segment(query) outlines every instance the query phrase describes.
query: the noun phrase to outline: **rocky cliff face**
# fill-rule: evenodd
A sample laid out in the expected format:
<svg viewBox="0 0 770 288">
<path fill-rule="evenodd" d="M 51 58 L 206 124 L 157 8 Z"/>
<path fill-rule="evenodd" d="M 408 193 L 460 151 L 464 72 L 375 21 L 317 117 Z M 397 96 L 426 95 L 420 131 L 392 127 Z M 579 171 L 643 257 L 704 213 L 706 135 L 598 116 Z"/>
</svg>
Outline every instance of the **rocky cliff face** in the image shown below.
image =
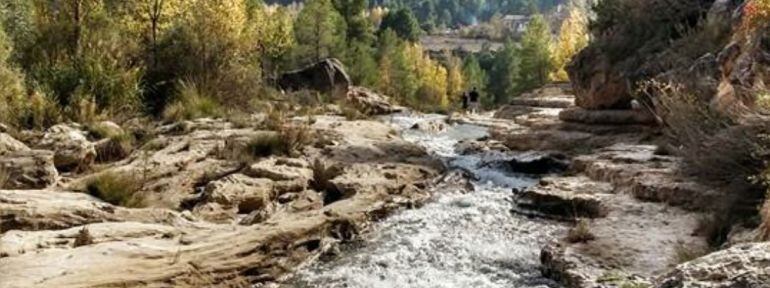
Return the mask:
<svg viewBox="0 0 770 288">
<path fill-rule="evenodd" d="M 747 29 L 743 23 L 745 1 L 733 0 L 704 1 L 700 0 L 677 1 L 674 5 L 669 1 L 613 1 L 598 6 L 598 20 L 591 27 L 595 38 L 591 45 L 577 55 L 568 70 L 575 89 L 577 105 L 587 109 L 628 109 L 641 82 L 655 80 L 684 86 L 686 91 L 722 110 L 728 110 L 735 106 L 754 106 L 756 90 L 764 88 L 769 76 L 768 69 L 770 62 L 770 32 L 766 29 Z"/>
</svg>

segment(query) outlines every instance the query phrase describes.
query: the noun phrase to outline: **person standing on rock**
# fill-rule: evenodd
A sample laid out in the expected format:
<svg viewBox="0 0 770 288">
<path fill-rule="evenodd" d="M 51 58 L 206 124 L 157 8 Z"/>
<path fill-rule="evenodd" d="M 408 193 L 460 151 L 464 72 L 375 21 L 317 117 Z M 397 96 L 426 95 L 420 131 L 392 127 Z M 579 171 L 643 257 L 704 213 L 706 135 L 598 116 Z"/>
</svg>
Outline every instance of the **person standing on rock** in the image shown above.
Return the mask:
<svg viewBox="0 0 770 288">
<path fill-rule="evenodd" d="M 462 109 L 463 113 L 467 113 L 469 108 L 469 97 L 468 92 L 463 92 L 461 96 L 462 105 Z"/>
<path fill-rule="evenodd" d="M 469 93 L 470 107 L 471 114 L 476 114 L 480 107 L 479 102 L 480 95 L 479 94 L 476 87 L 473 87 L 471 92 Z"/>
</svg>

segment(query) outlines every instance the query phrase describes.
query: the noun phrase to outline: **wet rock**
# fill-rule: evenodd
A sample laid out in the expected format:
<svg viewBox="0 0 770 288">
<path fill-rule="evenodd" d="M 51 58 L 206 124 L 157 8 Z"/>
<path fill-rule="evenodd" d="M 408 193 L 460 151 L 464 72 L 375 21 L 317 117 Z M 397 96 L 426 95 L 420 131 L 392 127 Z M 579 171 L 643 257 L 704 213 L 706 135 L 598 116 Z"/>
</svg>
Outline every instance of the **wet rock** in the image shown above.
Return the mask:
<svg viewBox="0 0 770 288">
<path fill-rule="evenodd" d="M 413 125 L 410 129 L 430 133 L 436 133 L 446 130 L 447 126 L 446 120 L 442 118 L 443 119 L 428 120 L 419 122 Z"/>
<path fill-rule="evenodd" d="M 387 96 L 376 93 L 364 87 L 352 86 L 347 93 L 347 101 L 352 104 L 360 111 L 367 115 L 384 115 L 406 111 L 404 107 L 399 106 L 392 104 L 391 100 Z"/>
<path fill-rule="evenodd" d="M 53 151 L 55 154 L 54 159 L 54 163 L 57 169 L 64 171 L 81 170 L 86 169 L 92 165 L 96 158 L 97 154 L 94 144 L 87 139 L 84 132 L 74 125 L 59 124 L 52 127 L 47 130 L 43 138 L 39 144 L 39 148 Z"/>
<path fill-rule="evenodd" d="M 329 58 L 297 70 L 288 72 L 281 75 L 278 81 L 278 85 L 284 90 L 295 91 L 307 89 L 333 94 L 336 91 L 346 93 L 351 83 L 351 81 L 342 63 L 338 59 Z"/>
<path fill-rule="evenodd" d="M 770 287 L 770 243 L 759 243 L 741 244 L 722 251 L 716 252 L 683 264 L 679 265 L 658 280 L 655 287 L 662 288 L 677 288 L 692 287 L 715 288 L 750 287 L 755 287 L 759 288 Z"/>
<path fill-rule="evenodd" d="M 570 165 L 569 161 L 565 155 L 556 153 L 533 153 L 529 154 L 520 155 L 508 161 L 507 162 L 507 166 L 510 171 L 515 173 L 532 174 L 540 175 L 545 174 L 562 172 L 567 170 Z"/>
<path fill-rule="evenodd" d="M 518 207 L 529 210 L 538 212 L 547 217 L 565 220 L 571 220 L 577 218 L 594 218 L 605 217 L 608 212 L 605 202 L 607 197 L 613 193 L 613 187 L 608 183 L 595 182 L 585 177 L 549 177 L 541 180 L 539 184 L 520 193 L 516 198 Z"/>
<path fill-rule="evenodd" d="M 0 175 L 0 177 L 4 177 L 0 183 L 0 189 L 42 189 L 52 186 L 58 179 L 59 175 L 54 165 L 54 153 L 46 150 L 25 150 L 27 151 L 4 152 L 0 152 L 0 171 L 4 175 Z"/>
<path fill-rule="evenodd" d="M 8 134 L 0 132 L 0 153 L 5 152 L 30 151 L 30 149 L 27 145 L 17 140 Z"/>
</svg>

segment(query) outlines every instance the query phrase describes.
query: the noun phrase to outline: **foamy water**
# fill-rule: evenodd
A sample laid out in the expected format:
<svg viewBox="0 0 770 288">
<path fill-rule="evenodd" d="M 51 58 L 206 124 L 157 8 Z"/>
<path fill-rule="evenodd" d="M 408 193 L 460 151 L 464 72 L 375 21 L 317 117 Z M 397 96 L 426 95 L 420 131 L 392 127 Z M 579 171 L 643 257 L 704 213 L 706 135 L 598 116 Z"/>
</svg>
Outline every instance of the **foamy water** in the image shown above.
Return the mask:
<svg viewBox="0 0 770 288">
<path fill-rule="evenodd" d="M 419 209 L 405 210 L 376 224 L 372 235 L 360 247 L 352 248 L 329 262 L 317 262 L 298 272 L 290 282 L 290 287 L 354 287 L 369 288 L 420 287 L 558 287 L 555 283 L 541 277 L 538 269 L 540 248 L 564 227 L 555 223 L 527 218 L 510 213 L 513 188 L 519 188 L 534 184 L 535 180 L 490 168 L 483 168 L 485 163 L 514 156 L 494 152 L 472 155 L 458 155 L 453 149 L 460 140 L 486 136 L 485 128 L 469 125 L 455 125 L 443 132 L 435 134 L 408 130 L 414 123 L 436 119 L 437 115 L 394 115 L 386 120 L 404 130 L 404 138 L 422 146 L 453 168 L 461 168 L 472 173 L 478 180 L 474 182 L 475 192 L 467 193 L 457 190 L 435 191 L 434 199 Z"/>
</svg>

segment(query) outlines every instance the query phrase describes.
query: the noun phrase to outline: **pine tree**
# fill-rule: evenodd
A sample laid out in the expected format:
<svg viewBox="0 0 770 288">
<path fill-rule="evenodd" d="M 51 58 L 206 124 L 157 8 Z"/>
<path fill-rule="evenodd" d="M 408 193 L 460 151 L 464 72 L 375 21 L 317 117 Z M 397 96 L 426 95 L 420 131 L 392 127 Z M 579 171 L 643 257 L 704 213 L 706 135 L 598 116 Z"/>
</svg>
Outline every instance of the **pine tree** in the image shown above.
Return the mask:
<svg viewBox="0 0 770 288">
<path fill-rule="evenodd" d="M 344 43 L 346 36 L 346 29 L 344 20 L 340 14 L 336 11 L 330 0 L 310 0 L 306 2 L 304 7 L 295 20 L 294 30 L 299 50 L 299 58 L 314 61 L 319 61 L 328 57 L 340 57 L 344 49 L 340 49 Z"/>
<path fill-rule="evenodd" d="M 463 78 L 465 79 L 465 83 L 464 90 L 470 90 L 476 88 L 481 95 L 483 99 L 489 99 L 483 94 L 485 94 L 488 78 L 486 71 L 482 69 L 476 56 L 470 54 L 465 60 L 463 64 L 462 70 Z"/>
<path fill-rule="evenodd" d="M 541 15 L 535 15 L 531 20 L 522 38 L 520 54 L 521 60 L 521 68 L 519 72 L 518 82 L 521 90 L 525 91 L 539 87 L 545 84 L 548 80 L 549 73 L 551 70 L 551 55 L 550 51 L 551 45 L 551 33 L 545 18 Z"/>
<path fill-rule="evenodd" d="M 520 73 L 520 60 L 517 56 L 519 50 L 512 41 L 508 40 L 502 49 L 496 52 L 494 56 L 494 60 L 489 79 L 488 91 L 493 95 L 494 103 L 499 104 L 508 102 L 512 96 L 517 94 L 520 90 L 518 80 Z"/>
<path fill-rule="evenodd" d="M 410 9 L 402 8 L 397 11 L 388 13 L 383 19 L 380 29 L 384 31 L 389 29 L 394 31 L 399 37 L 408 41 L 413 42 L 418 41 L 422 32 L 420 28 L 417 20 Z"/>
</svg>

